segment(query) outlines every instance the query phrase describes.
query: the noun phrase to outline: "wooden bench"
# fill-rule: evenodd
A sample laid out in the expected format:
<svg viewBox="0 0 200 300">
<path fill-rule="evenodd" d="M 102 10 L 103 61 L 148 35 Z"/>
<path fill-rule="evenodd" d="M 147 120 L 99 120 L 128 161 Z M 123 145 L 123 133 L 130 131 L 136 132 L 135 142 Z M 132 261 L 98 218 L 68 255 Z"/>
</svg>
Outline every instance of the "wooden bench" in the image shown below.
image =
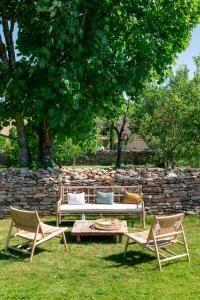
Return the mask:
<svg viewBox="0 0 200 300">
<path fill-rule="evenodd" d="M 82 220 L 85 220 L 85 215 L 100 215 L 98 216 L 107 215 L 140 215 L 143 227 L 145 228 L 145 212 L 144 203 L 142 199 L 142 185 L 136 186 L 66 186 L 60 185 L 60 195 L 59 199 L 57 203 L 57 226 L 62 222 L 62 216 L 77 215 L 82 216 Z M 114 192 L 114 204 L 99 204 L 95 203 L 96 199 L 96 194 L 97 190 L 103 192 Z M 69 205 L 67 202 L 67 193 L 80 193 L 85 192 L 85 204 L 79 205 Z M 123 200 L 125 191 L 136 193 L 140 194 L 141 198 L 141 204 L 129 204 L 123 203 Z"/>
</svg>

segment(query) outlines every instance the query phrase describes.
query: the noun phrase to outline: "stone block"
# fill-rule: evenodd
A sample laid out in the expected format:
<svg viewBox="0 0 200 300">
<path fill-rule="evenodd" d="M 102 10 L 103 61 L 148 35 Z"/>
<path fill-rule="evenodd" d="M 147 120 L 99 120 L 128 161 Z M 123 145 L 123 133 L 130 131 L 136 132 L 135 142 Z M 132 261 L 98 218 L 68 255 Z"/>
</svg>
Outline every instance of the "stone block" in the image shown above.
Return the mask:
<svg viewBox="0 0 200 300">
<path fill-rule="evenodd" d="M 200 196 L 193 196 L 192 195 L 191 200 L 195 200 L 200 201 Z"/>
<path fill-rule="evenodd" d="M 7 188 L 7 184 L 3 183 L 0 183 L 0 189 L 6 189 Z"/>
<path fill-rule="evenodd" d="M 165 194 L 172 194 L 173 192 L 173 190 L 171 189 L 164 188 L 163 191 Z"/>
<path fill-rule="evenodd" d="M 49 196 L 47 195 L 49 194 L 38 193 L 36 194 L 35 195 L 34 193 L 33 198 L 41 198 Z"/>
<path fill-rule="evenodd" d="M 31 186 L 27 187 L 22 187 L 22 189 L 21 190 L 25 192 L 32 192 L 33 191 L 33 187 L 29 187 Z"/>
<path fill-rule="evenodd" d="M 185 197 L 187 198 L 188 194 L 187 195 L 187 191 L 175 191 L 177 192 L 173 192 L 172 196 Z"/>
<path fill-rule="evenodd" d="M 200 185 L 200 177 L 196 177 L 198 178 L 194 178 L 194 182 L 197 183 L 199 183 Z"/>
</svg>

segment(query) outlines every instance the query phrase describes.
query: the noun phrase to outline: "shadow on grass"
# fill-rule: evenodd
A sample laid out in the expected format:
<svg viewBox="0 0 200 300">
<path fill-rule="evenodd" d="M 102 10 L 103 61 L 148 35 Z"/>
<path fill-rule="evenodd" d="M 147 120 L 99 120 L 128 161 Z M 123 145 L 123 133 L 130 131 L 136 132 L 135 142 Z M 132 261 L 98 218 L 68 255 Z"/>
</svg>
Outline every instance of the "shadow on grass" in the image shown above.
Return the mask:
<svg viewBox="0 0 200 300">
<path fill-rule="evenodd" d="M 72 245 L 83 245 L 100 244 L 116 244 L 117 242 L 117 240 L 115 236 L 81 236 L 81 238 L 80 242 L 77 242 L 76 237 L 71 235 L 71 232 L 65 232 L 66 239 L 69 246 Z M 61 239 L 60 243 L 64 243 L 62 239 Z"/>
<path fill-rule="evenodd" d="M 17 260 L 23 262 L 27 262 L 27 260 L 29 260 L 30 255 L 25 253 L 18 252 L 17 250 L 11 249 L 9 248 L 6 252 L 3 250 L 0 251 L 0 260 L 3 261 L 9 261 L 7 260 L 13 261 Z M 36 248 L 34 254 L 34 256 L 40 253 L 46 252 L 50 252 L 49 250 L 40 248 Z"/>
<path fill-rule="evenodd" d="M 103 258 L 104 259 L 108 261 L 112 261 L 118 264 L 117 266 L 119 267 L 124 266 L 134 267 L 135 266 L 146 262 L 155 261 L 156 259 L 156 257 L 154 257 L 141 251 L 137 251 L 131 250 L 132 251 L 128 251 L 127 254 L 126 258 L 123 257 L 123 253 L 111 255 Z M 116 265 L 115 266 L 116 268 Z"/>
<path fill-rule="evenodd" d="M 127 252 L 127 255 L 124 259 L 123 254 L 123 253 L 111 255 L 103 258 L 104 260 L 111 261 L 115 262 L 115 266 L 114 264 L 113 267 L 123 267 L 121 266 L 128 267 L 133 267 L 144 263 L 148 263 L 152 261 L 154 261 L 156 264 L 152 264 L 152 270 L 157 270 L 159 271 L 157 263 L 155 262 L 157 261 L 156 257 L 149 254 L 145 253 L 141 251 L 136 251 L 132 250 Z M 164 268 L 168 266 L 176 264 L 180 264 L 187 263 L 187 260 L 183 259 L 178 259 L 176 260 L 172 260 L 164 263 L 162 266 Z"/>
</svg>

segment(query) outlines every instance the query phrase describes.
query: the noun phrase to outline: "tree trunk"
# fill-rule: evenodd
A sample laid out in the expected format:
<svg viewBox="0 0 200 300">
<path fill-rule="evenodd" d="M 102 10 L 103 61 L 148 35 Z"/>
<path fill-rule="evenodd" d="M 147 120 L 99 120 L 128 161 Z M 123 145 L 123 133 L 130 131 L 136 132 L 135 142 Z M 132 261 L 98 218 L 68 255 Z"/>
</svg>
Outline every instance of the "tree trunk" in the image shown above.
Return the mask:
<svg viewBox="0 0 200 300">
<path fill-rule="evenodd" d="M 174 150 L 169 151 L 171 152 L 166 152 L 164 159 L 164 167 L 168 169 L 169 168 L 170 168 L 174 169 L 175 165 L 174 155 L 173 152 Z"/>
<path fill-rule="evenodd" d="M 44 121 L 40 123 L 39 134 L 39 148 L 40 152 L 39 157 L 41 164 L 41 166 L 45 168 L 54 166 L 53 165 L 53 130 L 49 125 L 47 121 Z"/>
<path fill-rule="evenodd" d="M 121 150 L 122 139 L 119 135 L 118 138 L 117 146 L 116 161 L 116 168 L 120 168 L 121 166 L 121 158 L 122 148 Z"/>
<path fill-rule="evenodd" d="M 126 116 L 124 115 L 121 126 L 121 128 L 119 129 L 115 126 L 112 127 L 115 129 L 117 136 L 117 146 L 116 163 L 116 168 L 120 168 L 121 166 L 121 155 L 122 151 L 121 147 L 123 139 L 123 135 L 126 123 Z M 129 103 L 128 105 L 127 112 L 129 108 Z"/>
<path fill-rule="evenodd" d="M 109 146 L 110 150 L 114 150 L 115 136 L 115 132 L 112 127 L 111 129 L 110 127 L 110 131 L 109 134 L 110 132 L 109 139 Z"/>
<path fill-rule="evenodd" d="M 29 154 L 26 137 L 25 131 L 24 120 L 20 113 L 17 113 L 15 117 L 16 122 L 16 126 L 18 141 L 20 151 L 20 155 L 19 162 L 21 167 L 28 167 L 29 165 Z"/>
</svg>

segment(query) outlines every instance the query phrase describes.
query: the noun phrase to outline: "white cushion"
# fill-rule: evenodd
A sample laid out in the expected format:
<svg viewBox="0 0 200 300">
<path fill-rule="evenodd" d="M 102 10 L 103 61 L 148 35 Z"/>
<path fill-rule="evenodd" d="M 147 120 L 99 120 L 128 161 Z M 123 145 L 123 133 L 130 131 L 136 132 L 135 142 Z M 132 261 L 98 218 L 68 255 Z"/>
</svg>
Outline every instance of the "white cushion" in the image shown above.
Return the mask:
<svg viewBox="0 0 200 300">
<path fill-rule="evenodd" d="M 83 192 L 81 193 L 67 193 L 68 206 L 69 205 L 84 205 L 85 203 L 85 193 Z"/>
<path fill-rule="evenodd" d="M 140 213 L 142 210 L 142 205 L 133 204 L 113 203 L 112 205 L 110 204 L 100 204 L 86 203 L 83 205 L 76 205 L 64 204 L 60 206 L 59 211 L 59 212 L 64 213 L 81 213 L 79 214 L 86 213 L 103 213 L 127 213 L 136 212 Z"/>
</svg>

